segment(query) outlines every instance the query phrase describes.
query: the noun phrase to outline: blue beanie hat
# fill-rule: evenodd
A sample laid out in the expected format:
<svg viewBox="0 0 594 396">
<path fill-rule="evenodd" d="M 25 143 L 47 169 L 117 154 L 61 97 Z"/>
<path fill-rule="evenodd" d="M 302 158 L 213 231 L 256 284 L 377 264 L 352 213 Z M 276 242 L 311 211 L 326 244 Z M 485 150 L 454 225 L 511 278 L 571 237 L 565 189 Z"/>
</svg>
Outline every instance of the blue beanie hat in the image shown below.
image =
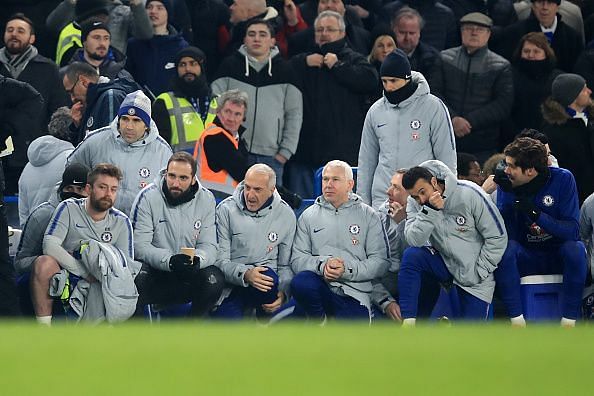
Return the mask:
<svg viewBox="0 0 594 396">
<path fill-rule="evenodd" d="M 146 9 L 152 1 L 157 1 L 161 2 L 167 11 L 168 15 L 168 21 L 171 21 L 173 18 L 174 9 L 172 7 L 171 1 L 169 0 L 147 0 L 145 6 Z"/>
<path fill-rule="evenodd" d="M 401 49 L 396 49 L 387 55 L 380 68 L 380 77 L 393 77 L 403 79 L 411 79 L 411 68 L 410 63 L 407 56 Z"/>
<path fill-rule="evenodd" d="M 151 118 L 151 104 L 150 100 L 140 89 L 127 95 L 121 105 L 118 111 L 118 117 L 121 117 L 123 115 L 136 116 L 142 119 L 146 126 L 150 128 Z"/>
</svg>

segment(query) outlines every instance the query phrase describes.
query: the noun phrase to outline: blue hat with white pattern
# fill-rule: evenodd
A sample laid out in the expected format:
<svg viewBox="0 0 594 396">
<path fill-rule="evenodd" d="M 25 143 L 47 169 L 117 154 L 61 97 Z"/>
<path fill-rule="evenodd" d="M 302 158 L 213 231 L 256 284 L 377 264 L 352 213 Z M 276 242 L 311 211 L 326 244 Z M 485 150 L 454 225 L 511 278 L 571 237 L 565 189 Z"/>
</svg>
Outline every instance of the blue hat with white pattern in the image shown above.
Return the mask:
<svg viewBox="0 0 594 396">
<path fill-rule="evenodd" d="M 141 118 L 147 127 L 150 127 L 151 117 L 151 104 L 150 100 L 140 89 L 127 95 L 121 105 L 118 112 L 118 117 L 121 117 L 122 115 L 135 116 Z"/>
</svg>

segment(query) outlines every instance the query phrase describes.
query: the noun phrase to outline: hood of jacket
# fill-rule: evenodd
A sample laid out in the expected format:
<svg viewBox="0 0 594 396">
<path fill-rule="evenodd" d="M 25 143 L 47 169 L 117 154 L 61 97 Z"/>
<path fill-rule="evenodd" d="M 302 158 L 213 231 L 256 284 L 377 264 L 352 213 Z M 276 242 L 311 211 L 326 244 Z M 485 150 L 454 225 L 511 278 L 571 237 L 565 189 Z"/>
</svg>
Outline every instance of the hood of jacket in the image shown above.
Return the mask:
<svg viewBox="0 0 594 396">
<path fill-rule="evenodd" d="M 418 165 L 431 171 L 432 174 L 439 180 L 443 180 L 445 183 L 445 190 L 443 194 L 445 205 L 447 208 L 448 204 L 448 196 L 453 195 L 457 187 L 457 179 L 453 172 L 442 162 L 438 160 L 429 160 Z"/>
<path fill-rule="evenodd" d="M 111 89 L 118 90 L 122 92 L 124 96 L 131 92 L 133 92 L 141 88 L 133 81 L 123 78 L 119 78 L 111 80 L 101 75 L 97 84 L 90 84 L 87 93 L 87 109 L 89 106 L 93 106 L 96 101 L 102 94 Z"/>
<path fill-rule="evenodd" d="M 249 70 L 250 66 L 259 73 L 264 67 L 268 67 L 268 72 L 269 76 L 272 76 L 272 66 L 273 60 L 280 52 L 276 46 L 272 47 L 268 58 L 261 62 L 249 55 L 246 48 L 245 43 L 237 50 L 244 57 L 245 61 L 245 76 L 249 76 Z"/>
<path fill-rule="evenodd" d="M 147 145 L 151 143 L 156 140 L 159 135 L 159 132 L 157 126 L 153 120 L 151 119 L 150 127 L 148 133 L 145 133 L 145 136 L 141 139 L 133 143 L 128 143 L 122 138 L 118 129 L 118 123 L 119 117 L 115 117 L 110 124 L 109 127 L 114 138 L 118 143 L 127 146 L 135 147 L 139 147 Z"/>
<path fill-rule="evenodd" d="M 572 118 L 566 111 L 564 107 L 558 102 L 549 97 L 543 103 L 541 107 L 543 118 L 547 123 L 555 125 L 560 125 L 565 124 L 568 120 Z M 585 111 L 589 113 L 587 114 L 594 115 L 594 105 L 590 105 Z"/>
<path fill-rule="evenodd" d="M 34 140 L 29 146 L 27 152 L 27 156 L 31 165 L 37 167 L 45 165 L 61 153 L 68 150 L 73 150 L 74 146 L 70 142 L 64 141 L 50 135 L 45 135 Z"/>
<path fill-rule="evenodd" d="M 239 209 L 246 215 L 253 217 L 262 217 L 268 215 L 272 210 L 274 206 L 281 204 L 282 200 L 276 188 L 273 193 L 272 200 L 268 205 L 265 204 L 259 211 L 253 212 L 249 211 L 246 206 L 244 200 L 243 196 L 244 188 L 244 183 L 243 181 L 238 184 L 233 194 L 232 198 L 236 204 Z"/>
</svg>

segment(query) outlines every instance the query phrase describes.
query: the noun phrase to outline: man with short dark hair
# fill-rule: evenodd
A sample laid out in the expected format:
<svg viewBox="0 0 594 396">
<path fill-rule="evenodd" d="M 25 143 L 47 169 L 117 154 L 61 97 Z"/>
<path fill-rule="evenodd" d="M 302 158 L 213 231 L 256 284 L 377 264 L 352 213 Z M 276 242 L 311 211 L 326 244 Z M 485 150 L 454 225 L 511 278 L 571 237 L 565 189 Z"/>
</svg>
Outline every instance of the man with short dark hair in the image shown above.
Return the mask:
<svg viewBox="0 0 594 396">
<path fill-rule="evenodd" d="M 237 187 L 233 195 L 221 202 L 217 208 L 217 231 L 219 246 L 217 265 L 223 272 L 228 286 L 223 295 L 223 300 L 213 313 L 214 317 L 224 319 L 235 319 L 243 317 L 245 312 L 255 308 L 258 317 L 273 315 L 286 300 L 289 294 L 289 285 L 293 275 L 290 265 L 291 250 L 295 229 L 295 215 L 287 203 L 282 200 L 276 189 L 276 176 L 272 168 L 264 164 L 255 164 L 248 169 L 244 179 Z"/>
<path fill-rule="evenodd" d="M 223 61 L 217 72 L 217 76 L 212 85 L 213 93 L 218 94 L 231 89 L 238 89 L 247 93 L 252 100 L 244 122 L 245 130 L 242 136 L 248 150 L 250 164 L 264 163 L 272 167 L 275 171 L 279 185 L 282 185 L 282 181 L 284 166 L 297 149 L 303 114 L 303 102 L 301 93 L 295 85 L 295 79 L 289 63 L 283 59 L 279 52 L 270 23 L 261 19 L 254 19 L 247 23 L 244 44 L 233 54 Z"/>
<path fill-rule="evenodd" d="M 563 273 L 563 300 L 561 325 L 573 327 L 580 314 L 581 299 L 586 277 L 586 250 L 579 233 L 579 204 L 575 181 L 571 173 L 567 169 L 548 167 L 547 150 L 542 143 L 530 138 L 517 138 L 505 148 L 506 173 L 511 183 L 511 189 L 499 187 L 497 191 L 497 205 L 505 222 L 509 235 L 508 246 L 495 273 L 499 294 L 507 309 L 513 325 L 525 326 L 520 293 L 520 276 Z"/>
<path fill-rule="evenodd" d="M 166 165 L 172 153 L 171 147 L 159 136 L 158 130 L 151 118 L 151 102 L 142 91 L 138 90 L 126 96 L 119 109 L 117 115 L 108 126 L 94 131 L 72 152 L 68 159 L 68 163 L 80 162 L 91 168 L 102 162 L 114 163 L 120 166 L 125 177 L 119 185 L 119 193 L 114 207 L 129 215 L 134 200 L 139 191 L 148 185 Z"/>
<path fill-rule="evenodd" d="M 89 131 L 105 127 L 116 117 L 119 107 L 127 94 L 139 89 L 137 84 L 126 79 L 118 79 L 111 81 L 106 77 L 100 76 L 94 67 L 84 62 L 74 62 L 67 66 L 63 78 L 63 87 L 69 95 L 73 104 L 71 110 L 72 123 L 70 129 L 73 136 L 72 144 L 77 145 L 84 139 Z"/>
<path fill-rule="evenodd" d="M 69 63 L 78 62 L 84 62 L 94 67 L 99 73 L 99 75 L 107 77 L 111 80 L 119 78 L 133 79 L 129 72 L 124 69 L 126 62 L 126 57 L 124 53 L 111 46 L 111 34 L 107 24 L 99 20 L 92 20 L 81 25 L 81 38 L 83 47 L 77 50 L 73 55 Z"/>
<path fill-rule="evenodd" d="M 6 23 L 4 34 L 4 46 L 0 51 L 0 74 L 31 84 L 42 96 L 44 100 L 40 130 L 30 131 L 32 140 L 41 135 L 46 129 L 51 116 L 59 107 L 67 105 L 68 99 L 61 82 L 57 66 L 49 59 L 39 54 L 37 48 L 33 45 L 36 40 L 35 28 L 32 21 L 22 13 L 18 13 L 11 16 Z"/>
<path fill-rule="evenodd" d="M 85 189 L 89 168 L 81 164 L 70 164 L 63 172 L 59 186 L 54 186 L 48 200 L 33 208 L 24 222 L 20 241 L 15 259 L 15 269 L 18 275 L 30 273 L 19 280 L 19 291 L 23 313 L 32 309 L 37 317 L 41 317 L 51 315 L 53 301 L 45 291 L 39 291 L 49 284 L 50 280 L 55 273 L 61 271 L 58 263 L 53 257 L 43 254 L 43 238 L 53 212 L 62 200 L 73 198 L 83 198 L 87 196 Z M 25 280 L 26 284 L 21 283 Z"/>
<path fill-rule="evenodd" d="M 131 218 L 134 230 L 136 258 L 144 263 L 135 281 L 139 292 L 137 311 L 147 304 L 168 304 L 192 302 L 190 315 L 196 317 L 203 316 L 210 311 L 219 298 L 224 286 L 224 277 L 220 270 L 214 266 L 217 256 L 217 243 L 215 221 L 215 201 L 213 195 L 199 183 L 196 173 L 196 162 L 189 153 L 177 152 L 170 157 L 164 173 L 140 192 L 136 198 L 131 211 Z M 191 249 L 191 255 L 183 251 L 187 248 Z"/>
<path fill-rule="evenodd" d="M 473 155 L 468 153 L 458 152 L 457 155 L 457 164 L 458 180 L 467 180 L 471 181 L 480 186 L 482 186 L 484 179 L 482 170 L 477 158 Z"/>
<path fill-rule="evenodd" d="M 489 50 L 487 45 L 491 34 L 492 20 L 486 15 L 475 12 L 466 15 L 460 19 L 461 28 L 462 45 L 442 51 L 435 64 L 429 81 L 432 93 L 441 98 L 448 107 L 457 141 L 456 146 L 458 150 L 476 155 L 481 163 L 489 157 L 498 151 L 500 127 L 510 114 L 513 100 L 513 81 L 510 63 L 500 56 Z"/>
<path fill-rule="evenodd" d="M 408 170 L 401 183 L 410 195 L 407 204 L 407 218 L 404 234 L 410 247 L 403 253 L 398 281 L 401 311 L 404 325 L 414 325 L 416 321 L 418 300 L 422 276 L 424 275 L 442 283 L 455 285 L 460 306 L 460 316 L 465 319 L 478 320 L 486 320 L 495 285 L 493 273 L 497 266 L 507 244 L 507 236 L 501 216 L 493 203 L 479 186 L 467 181 L 459 181 L 450 169 L 439 161 L 431 160 Z"/>
</svg>

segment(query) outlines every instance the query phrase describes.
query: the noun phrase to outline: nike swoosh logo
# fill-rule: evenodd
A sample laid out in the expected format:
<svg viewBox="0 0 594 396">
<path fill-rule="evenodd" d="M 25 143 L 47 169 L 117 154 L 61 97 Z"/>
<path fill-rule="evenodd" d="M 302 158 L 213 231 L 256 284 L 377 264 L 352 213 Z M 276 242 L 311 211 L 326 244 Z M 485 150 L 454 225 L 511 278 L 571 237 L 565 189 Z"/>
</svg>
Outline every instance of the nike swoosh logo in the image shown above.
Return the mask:
<svg viewBox="0 0 594 396">
<path fill-rule="evenodd" d="M 75 226 L 78 228 L 87 228 L 85 226 L 81 225 L 80 225 L 77 223 L 75 223 Z"/>
<path fill-rule="evenodd" d="M 313 232 L 316 233 L 317 233 L 323 230 L 325 228 L 320 228 L 318 229 L 314 229 Z"/>
<path fill-rule="evenodd" d="M 243 233 L 232 233 L 232 237 L 233 236 L 241 235 Z"/>
<path fill-rule="evenodd" d="M 165 219 L 161 219 L 160 218 L 159 223 L 167 222 L 167 220 Z"/>
<path fill-rule="evenodd" d="M 380 128 L 386 125 L 386 123 L 382 123 L 384 124 L 379 124 L 378 123 L 377 128 Z"/>
</svg>

